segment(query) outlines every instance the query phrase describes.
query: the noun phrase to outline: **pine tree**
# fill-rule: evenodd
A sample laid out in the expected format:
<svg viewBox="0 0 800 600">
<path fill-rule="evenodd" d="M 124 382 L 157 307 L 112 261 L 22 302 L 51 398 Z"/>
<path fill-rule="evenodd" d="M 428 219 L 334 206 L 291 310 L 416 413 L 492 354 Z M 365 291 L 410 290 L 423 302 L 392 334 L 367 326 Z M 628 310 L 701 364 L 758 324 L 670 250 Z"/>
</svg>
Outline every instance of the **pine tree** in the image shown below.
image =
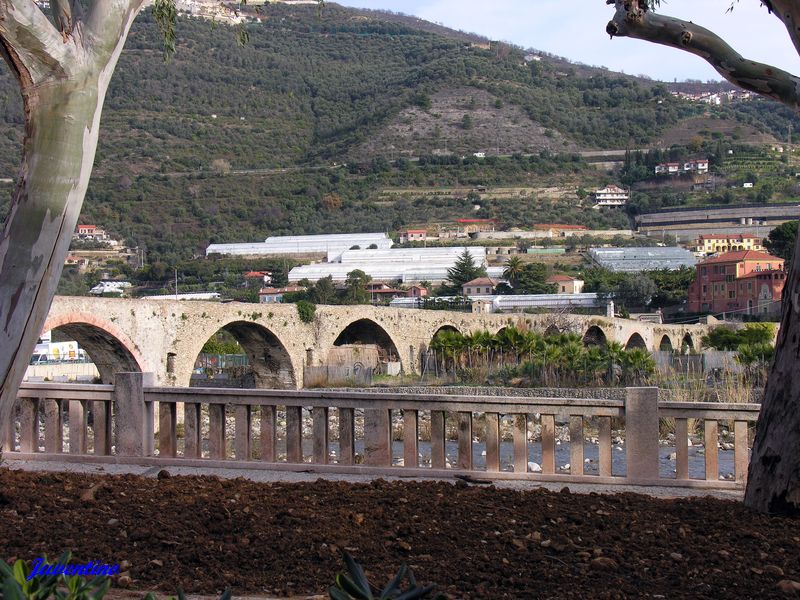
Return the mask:
<svg viewBox="0 0 800 600">
<path fill-rule="evenodd" d="M 448 283 L 452 293 L 460 293 L 463 284 L 477 278 L 486 276 L 486 268 L 481 265 L 476 265 L 472 254 L 466 249 L 465 249 L 452 268 L 448 270 Z"/>
</svg>

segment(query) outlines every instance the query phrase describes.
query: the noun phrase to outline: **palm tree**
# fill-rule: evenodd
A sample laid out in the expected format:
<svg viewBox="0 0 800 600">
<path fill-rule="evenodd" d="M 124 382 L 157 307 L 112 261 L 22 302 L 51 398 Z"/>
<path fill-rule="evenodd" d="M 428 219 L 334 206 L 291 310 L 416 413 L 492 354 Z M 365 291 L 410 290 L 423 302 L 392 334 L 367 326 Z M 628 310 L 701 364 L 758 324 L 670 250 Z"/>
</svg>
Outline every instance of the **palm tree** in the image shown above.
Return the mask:
<svg viewBox="0 0 800 600">
<path fill-rule="evenodd" d="M 619 378 L 618 371 L 622 366 L 625 359 L 625 349 L 619 342 L 606 342 L 602 349 L 607 369 L 606 373 L 607 383 L 612 386 Z"/>
<path fill-rule="evenodd" d="M 637 348 L 625 351 L 623 358 L 623 372 L 626 384 L 639 385 L 646 383 L 647 379 L 655 372 L 655 362 L 650 353 L 646 349 Z"/>
<path fill-rule="evenodd" d="M 522 259 L 518 256 L 511 256 L 507 261 L 503 272 L 503 276 L 510 284 L 512 288 L 516 288 L 519 282 L 519 278 L 523 271 L 524 265 Z"/>
</svg>

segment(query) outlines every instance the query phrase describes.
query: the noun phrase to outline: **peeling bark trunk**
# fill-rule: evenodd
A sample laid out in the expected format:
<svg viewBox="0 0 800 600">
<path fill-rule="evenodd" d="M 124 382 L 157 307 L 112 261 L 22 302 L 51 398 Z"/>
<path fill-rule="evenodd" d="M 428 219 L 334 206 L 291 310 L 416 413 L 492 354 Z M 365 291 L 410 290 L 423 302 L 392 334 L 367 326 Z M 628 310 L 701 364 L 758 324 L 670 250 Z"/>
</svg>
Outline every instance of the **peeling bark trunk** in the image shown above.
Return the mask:
<svg viewBox="0 0 800 600">
<path fill-rule="evenodd" d="M 102 102 L 98 89 L 97 77 L 85 77 L 78 81 L 70 80 L 29 90 L 24 94 L 26 119 L 24 151 L 17 187 L 13 195 L 11 209 L 0 240 L 0 367 L 0 423 L 6 421 L 45 320 L 62 271 L 63 264 L 81 209 L 94 161 Z"/>
<path fill-rule="evenodd" d="M 749 466 L 749 475 L 745 497 L 745 505 L 763 512 L 800 515 L 800 370 L 800 265 L 800 237 L 795 248 L 789 276 L 783 294 L 782 318 L 776 345 L 775 358 L 770 371 L 757 426 L 755 439 Z"/>
</svg>

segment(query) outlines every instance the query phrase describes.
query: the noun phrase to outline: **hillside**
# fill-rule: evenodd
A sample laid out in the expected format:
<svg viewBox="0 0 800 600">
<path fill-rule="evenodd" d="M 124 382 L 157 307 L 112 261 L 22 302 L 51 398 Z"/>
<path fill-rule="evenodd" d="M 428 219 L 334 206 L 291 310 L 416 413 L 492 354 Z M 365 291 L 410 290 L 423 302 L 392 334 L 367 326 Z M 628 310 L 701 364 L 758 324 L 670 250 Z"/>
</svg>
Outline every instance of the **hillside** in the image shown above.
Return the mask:
<svg viewBox="0 0 800 600">
<path fill-rule="evenodd" d="M 607 182 L 608 177 L 571 154 L 576 151 L 656 144 L 688 119 L 723 118 L 742 134 L 782 136 L 791 122 L 799 130 L 800 120 L 766 102 L 711 109 L 671 98 L 668 86 L 567 62 L 546 55 L 526 61 L 524 51 L 498 43 L 485 50 L 485 39 L 400 16 L 353 10 L 328 3 L 320 15 L 314 6 L 264 6 L 261 22 L 248 25 L 250 44 L 239 48 L 231 28 L 196 19 L 180 18 L 177 54 L 165 65 L 160 36 L 148 12 L 137 19 L 112 81 L 103 120 L 95 171 L 82 217 L 149 249 L 152 256 L 170 260 L 200 251 L 208 243 L 260 239 L 275 233 L 393 229 L 430 219 L 444 220 L 476 214 L 473 205 L 457 195 L 439 207 L 419 200 L 412 188 L 428 186 L 588 186 Z M 556 207 L 534 197 L 522 202 L 484 203 L 479 214 L 499 218 L 504 226 L 526 226 L 544 218 L 602 226 L 624 226 L 624 216 L 581 209 L 567 202 Z M 0 72 L 0 178 L 16 176 L 22 120 L 17 88 L 5 69 Z M 396 203 L 376 203 L 383 188 L 408 188 L 412 191 Z M 457 159 L 475 152 L 518 156 L 479 164 Z M 452 161 L 402 161 L 392 166 L 390 161 L 429 155 L 453 155 Z M 705 127 L 710 141 L 717 130 Z"/>
</svg>

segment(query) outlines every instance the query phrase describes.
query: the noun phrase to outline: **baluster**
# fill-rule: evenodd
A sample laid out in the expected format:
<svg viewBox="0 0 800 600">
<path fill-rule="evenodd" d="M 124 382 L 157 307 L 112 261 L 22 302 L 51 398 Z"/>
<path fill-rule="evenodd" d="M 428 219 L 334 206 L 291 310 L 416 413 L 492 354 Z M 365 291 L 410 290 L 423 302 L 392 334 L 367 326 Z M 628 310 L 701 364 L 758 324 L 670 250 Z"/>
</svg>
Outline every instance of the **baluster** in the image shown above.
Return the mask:
<svg viewBox="0 0 800 600">
<path fill-rule="evenodd" d="M 39 452 L 39 425 L 38 420 L 39 398 L 21 398 L 19 402 L 20 442 L 20 452 L 29 453 Z"/>
<path fill-rule="evenodd" d="M 290 463 L 303 463 L 302 440 L 302 407 L 296 406 L 286 406 L 286 423 L 287 461 Z"/>
<path fill-rule="evenodd" d="M 569 422 L 570 440 L 570 475 L 584 475 L 584 443 L 583 430 L 584 428 L 583 417 L 579 415 L 572 415 Z"/>
<path fill-rule="evenodd" d="M 184 403 L 184 433 L 185 437 L 184 452 L 184 457 L 187 458 L 197 459 L 202 458 L 202 447 L 201 442 L 202 438 L 201 423 L 201 405 L 198 403 Z"/>
<path fill-rule="evenodd" d="M 689 480 L 689 471 L 688 467 L 689 463 L 688 446 L 688 419 L 684 418 L 675 418 L 675 425 L 676 462 L 676 480 Z"/>
<path fill-rule="evenodd" d="M 542 414 L 541 417 L 542 471 L 543 474 L 554 474 L 556 462 L 555 451 L 555 419 L 554 415 L 548 415 Z"/>
<path fill-rule="evenodd" d="M 276 462 L 277 426 L 276 411 L 277 407 L 262 405 L 260 408 L 261 413 L 260 432 L 261 454 L 261 460 L 268 462 Z"/>
<path fill-rule="evenodd" d="M 209 404 L 208 408 L 209 414 L 209 454 L 211 459 L 223 460 L 226 459 L 226 438 L 225 423 L 226 404 Z"/>
<path fill-rule="evenodd" d="M 97 455 L 111 455 L 113 439 L 112 434 L 112 425 L 111 404 L 104 401 L 95 401 L 92 403 L 93 417 L 94 447 L 94 453 Z"/>
<path fill-rule="evenodd" d="M 513 415 L 513 443 L 514 473 L 526 473 L 528 469 L 527 427 L 527 414 Z"/>
<path fill-rule="evenodd" d="M 716 420 L 705 420 L 704 427 L 705 461 L 705 477 L 707 481 L 717 481 L 719 477 L 718 464 L 718 425 Z"/>
<path fill-rule="evenodd" d="M 404 452 L 404 467 L 409 468 L 417 468 L 419 465 L 418 414 L 418 410 L 405 409 L 403 412 L 404 432 L 403 436 Z"/>
<path fill-rule="evenodd" d="M 87 422 L 86 401 L 82 400 L 69 400 L 69 445 L 70 453 L 75 454 L 86 454 L 88 450 L 87 437 Z"/>
<path fill-rule="evenodd" d="M 47 399 L 45 403 L 45 451 L 48 453 L 63 453 L 63 421 L 62 400 Z"/>
<path fill-rule="evenodd" d="M 612 417 L 598 417 L 599 467 L 599 476 L 604 477 L 611 477 L 613 474 L 612 451 L 612 441 L 611 436 L 612 426 Z"/>
<path fill-rule="evenodd" d="M 3 452 L 11 452 L 15 450 L 15 422 L 16 406 L 13 406 L 10 416 L 6 424 L 0 423 L 0 441 L 2 444 L 2 448 Z"/>
<path fill-rule="evenodd" d="M 735 446 L 734 451 L 735 480 L 740 483 L 746 482 L 747 478 L 749 463 L 749 454 L 748 423 L 745 421 L 736 421 L 734 424 L 734 442 Z"/>
<path fill-rule="evenodd" d="M 365 464 L 372 466 L 390 467 L 392 462 L 391 441 L 391 411 L 387 409 L 364 409 L 364 438 Z"/>
<path fill-rule="evenodd" d="M 252 409 L 250 405 L 236 405 L 235 410 L 235 423 L 234 444 L 235 456 L 236 460 L 250 460 L 251 456 L 252 436 Z"/>
<path fill-rule="evenodd" d="M 473 437 L 472 428 L 472 412 L 459 412 L 458 443 L 458 459 L 457 468 L 464 470 L 472 470 L 473 466 L 473 459 L 472 442 Z"/>
<path fill-rule="evenodd" d="M 328 450 L 329 446 L 329 436 L 328 427 L 329 409 L 326 407 L 314 407 L 311 409 L 312 417 L 313 443 L 313 462 L 316 464 L 328 464 L 329 460 Z"/>
<path fill-rule="evenodd" d="M 446 459 L 445 442 L 446 438 L 445 421 L 445 415 L 444 411 L 431 411 L 431 456 L 433 469 L 446 469 Z"/>
<path fill-rule="evenodd" d="M 348 465 L 353 465 L 355 458 L 354 440 L 355 438 L 354 431 L 355 429 L 354 408 L 339 408 L 339 464 Z"/>
<path fill-rule="evenodd" d="M 487 472 L 500 472 L 500 436 L 499 417 L 498 413 L 485 413 L 485 420 L 486 466 Z"/>
<path fill-rule="evenodd" d="M 173 402 L 163 402 L 159 401 L 159 430 L 158 434 L 159 440 L 159 456 L 164 457 L 175 457 L 177 453 L 177 435 L 176 431 L 177 419 L 177 404 Z"/>
</svg>

